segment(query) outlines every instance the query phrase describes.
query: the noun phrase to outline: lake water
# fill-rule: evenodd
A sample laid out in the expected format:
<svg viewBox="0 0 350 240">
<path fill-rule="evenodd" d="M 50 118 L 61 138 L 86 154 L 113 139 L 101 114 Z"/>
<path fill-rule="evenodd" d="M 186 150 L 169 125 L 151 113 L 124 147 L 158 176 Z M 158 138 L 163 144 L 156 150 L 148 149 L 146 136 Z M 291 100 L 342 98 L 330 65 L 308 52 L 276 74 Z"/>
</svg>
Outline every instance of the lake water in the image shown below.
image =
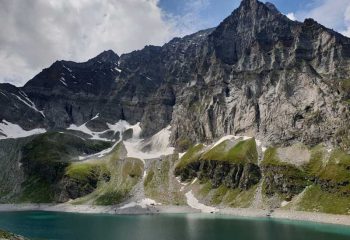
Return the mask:
<svg viewBox="0 0 350 240">
<path fill-rule="evenodd" d="M 95 215 L 47 212 L 6 212 L 0 214 L 0 228 L 5 229 L 30 238 L 34 240 L 45 239 L 70 240 L 188 240 L 304 240 L 350 240 L 350 227 L 287 221 L 267 219 L 249 219 L 197 214 L 188 214 L 130 216 Z"/>
</svg>

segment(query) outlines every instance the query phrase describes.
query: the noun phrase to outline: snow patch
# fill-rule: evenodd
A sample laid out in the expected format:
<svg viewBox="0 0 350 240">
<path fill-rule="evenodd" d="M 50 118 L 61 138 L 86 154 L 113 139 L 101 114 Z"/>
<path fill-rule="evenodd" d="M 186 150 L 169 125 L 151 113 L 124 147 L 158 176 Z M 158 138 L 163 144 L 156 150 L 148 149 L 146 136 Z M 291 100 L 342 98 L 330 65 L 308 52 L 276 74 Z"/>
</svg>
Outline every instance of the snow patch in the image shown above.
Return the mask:
<svg viewBox="0 0 350 240">
<path fill-rule="evenodd" d="M 63 68 L 64 68 L 70 72 L 72 72 L 72 70 L 64 65 L 63 64 Z"/>
<path fill-rule="evenodd" d="M 15 94 L 11 94 L 14 96 L 20 101 L 27 106 L 35 111 L 39 113 L 45 118 L 45 116 L 43 112 L 44 111 L 39 111 L 36 106 L 23 91 L 20 91 L 19 93 L 22 97 L 19 96 Z"/>
<path fill-rule="evenodd" d="M 117 67 L 113 68 L 120 73 L 123 71 Z"/>
<path fill-rule="evenodd" d="M 121 120 L 114 124 L 111 124 L 107 123 L 107 126 L 110 128 L 106 130 L 101 132 L 95 132 L 89 129 L 86 125 L 88 123 L 85 123 L 79 126 L 72 124 L 66 129 L 71 130 L 73 130 L 82 132 L 87 134 L 91 136 L 91 138 L 89 139 L 107 141 L 112 141 L 109 139 L 99 136 L 111 130 L 115 132 L 113 133 L 120 132 L 121 135 L 125 130 L 126 130 L 130 128 L 139 130 L 138 129 L 139 123 L 133 126 L 132 126 L 127 122 L 123 120 Z"/>
<path fill-rule="evenodd" d="M 242 141 L 245 141 L 251 139 L 252 139 L 252 137 L 246 136 L 239 136 L 231 135 L 227 135 L 223 137 L 213 144 L 210 149 L 212 149 L 217 146 L 223 142 L 227 140 L 231 140 L 233 139 L 237 140 L 241 138 L 244 140 Z"/>
<path fill-rule="evenodd" d="M 259 147 L 261 147 L 263 154 L 267 149 L 267 148 L 263 146 L 261 141 L 256 139 L 256 145 Z"/>
<path fill-rule="evenodd" d="M 283 207 L 287 206 L 290 202 L 286 201 L 284 201 L 281 203 L 281 207 Z"/>
<path fill-rule="evenodd" d="M 133 127 L 134 133 L 133 138 L 123 142 L 127 150 L 127 157 L 138 158 L 144 161 L 144 160 L 149 159 L 160 158 L 161 156 L 173 154 L 174 148 L 170 146 L 170 138 L 171 130 L 170 132 L 171 127 L 169 126 L 156 134 L 147 140 L 139 139 L 139 135 L 141 130 L 138 124 Z"/>
<path fill-rule="evenodd" d="M 142 208 L 148 208 L 146 207 L 160 205 L 162 204 L 155 202 L 157 201 L 147 198 L 140 200 L 136 202 L 131 202 L 119 208 L 120 209 L 125 209 L 134 207 L 139 206 Z"/>
<path fill-rule="evenodd" d="M 80 156 L 78 158 L 79 161 L 86 161 L 90 159 L 94 160 L 96 158 L 101 158 L 107 155 L 112 152 L 115 147 L 116 147 L 118 143 L 119 144 L 120 141 L 119 141 L 115 143 L 112 147 L 105 149 L 100 152 L 90 155 Z"/>
<path fill-rule="evenodd" d="M 236 136 L 230 135 L 226 135 L 228 136 L 225 136 L 220 139 L 215 143 L 214 144 L 211 148 L 212 149 L 217 146 L 223 142 L 227 140 L 230 140 Z"/>
<path fill-rule="evenodd" d="M 191 190 L 185 194 L 187 200 L 187 204 L 191 207 L 195 209 L 201 210 L 201 212 L 207 213 L 216 212 L 219 210 L 213 207 L 207 206 L 203 204 L 202 204 L 196 199 Z"/>
<path fill-rule="evenodd" d="M 0 124 L 0 133 L 4 135 L 6 136 L 4 136 L 0 135 L 0 139 L 19 138 L 21 138 L 44 133 L 46 132 L 46 129 L 42 129 L 40 128 L 27 131 L 21 128 L 19 125 L 11 123 L 5 120 L 3 120 Z"/>
<path fill-rule="evenodd" d="M 99 118 L 100 113 L 97 114 L 97 115 L 90 120 L 91 121 L 96 119 Z"/>
<path fill-rule="evenodd" d="M 65 78 L 63 77 L 61 77 L 60 80 L 61 83 L 67 87 L 68 87 L 67 83 L 65 82 Z"/>
</svg>

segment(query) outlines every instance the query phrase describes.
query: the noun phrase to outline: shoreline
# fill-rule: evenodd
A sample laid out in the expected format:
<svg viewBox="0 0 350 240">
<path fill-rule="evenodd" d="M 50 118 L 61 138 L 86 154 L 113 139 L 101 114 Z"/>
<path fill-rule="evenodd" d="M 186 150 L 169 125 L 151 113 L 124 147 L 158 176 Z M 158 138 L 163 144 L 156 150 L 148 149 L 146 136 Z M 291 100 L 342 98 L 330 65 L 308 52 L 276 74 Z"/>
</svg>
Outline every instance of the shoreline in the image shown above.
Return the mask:
<svg viewBox="0 0 350 240">
<path fill-rule="evenodd" d="M 139 206 L 123 209 L 118 206 L 103 206 L 83 205 L 61 204 L 0 204 L 0 212 L 40 211 L 88 214 L 100 214 L 123 215 L 137 215 L 172 214 L 201 214 L 201 210 L 194 209 L 188 206 L 178 206 L 164 205 L 150 206 L 143 208 Z M 272 212 L 268 210 L 246 208 L 248 209 L 240 208 L 223 208 L 212 214 L 214 216 L 226 216 L 250 218 L 270 218 L 274 220 L 285 220 L 309 222 L 345 226 L 350 226 L 350 216 L 310 212 L 296 211 L 290 211 L 277 209 Z"/>
</svg>

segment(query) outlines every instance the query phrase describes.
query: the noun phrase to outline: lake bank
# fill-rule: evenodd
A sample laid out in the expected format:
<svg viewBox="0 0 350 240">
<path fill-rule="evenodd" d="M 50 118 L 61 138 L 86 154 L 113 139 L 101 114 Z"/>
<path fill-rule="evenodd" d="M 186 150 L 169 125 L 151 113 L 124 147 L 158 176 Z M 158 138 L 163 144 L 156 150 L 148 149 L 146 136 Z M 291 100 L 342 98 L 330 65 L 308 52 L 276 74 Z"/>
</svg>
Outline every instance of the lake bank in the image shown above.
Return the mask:
<svg viewBox="0 0 350 240">
<path fill-rule="evenodd" d="M 38 211 L 59 212 L 74 213 L 97 214 L 141 215 L 158 214 L 182 214 L 201 213 L 201 211 L 187 206 L 179 206 L 159 205 L 142 207 L 140 206 L 136 206 L 128 208 L 120 208 L 120 206 L 101 206 L 83 205 L 61 204 L 54 205 L 52 204 L 0 204 L 0 212 L 31 211 Z M 281 210 L 277 209 L 272 212 L 268 210 L 258 209 L 223 208 L 212 214 L 219 215 L 227 215 L 237 217 L 262 218 L 267 217 L 274 219 L 281 219 L 297 221 L 303 221 L 319 223 L 342 225 L 350 226 L 350 216 L 319 213 L 312 212 L 292 211 Z"/>
</svg>

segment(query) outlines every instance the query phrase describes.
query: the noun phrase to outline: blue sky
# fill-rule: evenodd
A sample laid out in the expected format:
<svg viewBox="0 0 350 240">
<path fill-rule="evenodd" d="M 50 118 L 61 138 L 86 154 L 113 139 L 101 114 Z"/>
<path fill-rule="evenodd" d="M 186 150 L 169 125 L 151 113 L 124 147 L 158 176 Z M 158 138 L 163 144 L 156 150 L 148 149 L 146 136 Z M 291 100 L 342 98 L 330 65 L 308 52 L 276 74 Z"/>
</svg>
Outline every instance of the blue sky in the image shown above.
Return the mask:
<svg viewBox="0 0 350 240">
<path fill-rule="evenodd" d="M 200 11 L 200 16 L 202 20 L 206 20 L 210 17 L 210 25 L 215 26 L 232 12 L 233 10 L 239 6 L 240 0 L 205 0 L 203 1 L 198 1 L 203 3 L 203 7 Z M 275 4 L 278 9 L 282 12 L 286 14 L 292 12 L 296 12 L 304 7 L 309 4 L 310 4 L 310 0 L 270 0 L 269 2 Z M 160 0 L 159 5 L 162 9 L 168 13 L 179 15 L 183 14 L 187 10 L 188 4 L 191 1 L 185 0 Z"/>
<path fill-rule="evenodd" d="M 297 20 L 302 21 L 307 17 L 312 17 L 328 27 L 336 29 L 338 31 L 343 32 L 347 31 L 347 23 L 343 15 L 349 15 L 348 17 L 350 20 L 350 9 L 348 13 L 344 13 L 344 11 L 349 4 L 350 0 L 268 0 L 272 3 L 283 13 L 287 15 L 293 13 L 293 15 Z M 194 0 L 190 1 L 184 0 L 160 0 L 158 4 L 167 14 L 182 16 L 189 12 L 197 11 L 196 16 L 198 18 L 193 18 L 193 22 L 191 26 L 198 30 L 202 27 L 215 27 L 236 8 L 239 6 L 241 0 Z M 324 13 L 327 9 L 332 7 L 333 4 L 333 8 L 329 10 L 329 15 L 324 15 Z M 192 2 L 197 2 L 196 7 L 190 6 Z M 189 21 L 186 17 L 184 20 Z M 339 15 L 337 16 L 329 16 L 331 15 Z"/>
</svg>

